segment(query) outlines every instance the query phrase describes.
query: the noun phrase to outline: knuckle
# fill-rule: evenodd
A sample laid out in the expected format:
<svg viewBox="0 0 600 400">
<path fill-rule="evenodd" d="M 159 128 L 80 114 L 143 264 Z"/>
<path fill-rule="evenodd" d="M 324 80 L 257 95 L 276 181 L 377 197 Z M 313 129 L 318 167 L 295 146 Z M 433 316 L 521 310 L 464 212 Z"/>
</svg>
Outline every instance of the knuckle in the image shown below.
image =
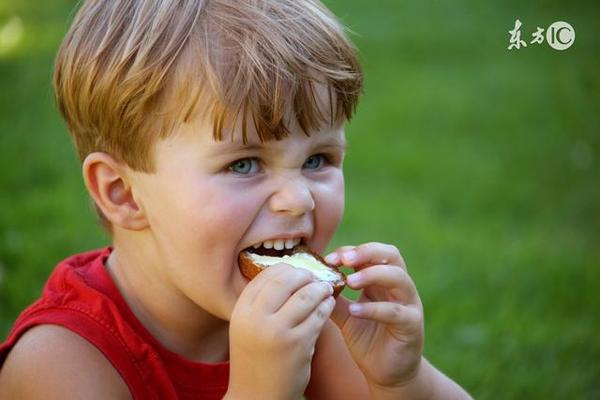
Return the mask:
<svg viewBox="0 0 600 400">
<path fill-rule="evenodd" d="M 287 265 L 286 264 L 286 268 L 288 268 L 288 270 L 285 276 L 291 279 L 302 281 L 312 278 L 312 273 L 309 271 L 301 268 L 297 268 Z"/>
<path fill-rule="evenodd" d="M 391 265 L 381 265 L 376 267 L 379 269 L 377 270 L 384 274 L 388 275 L 392 275 L 397 273 L 397 268 Z"/>
<path fill-rule="evenodd" d="M 324 294 L 328 293 L 330 289 L 328 284 L 324 284 L 321 282 L 313 282 L 301 291 L 297 292 L 297 296 L 299 301 L 309 304 L 313 304 L 317 303 L 321 299 L 322 299 Z"/>
<path fill-rule="evenodd" d="M 398 248 L 395 245 L 389 244 L 384 245 L 386 246 L 388 251 L 395 256 L 400 256 L 400 252 Z"/>
<path fill-rule="evenodd" d="M 328 317 L 326 310 L 323 310 L 325 309 L 318 307 L 315 313 L 315 314 L 318 320 L 323 320 Z"/>
<path fill-rule="evenodd" d="M 297 293 L 298 300 L 303 303 L 312 303 L 316 297 L 311 294 L 311 293 L 304 291 Z"/>
<path fill-rule="evenodd" d="M 392 316 L 395 320 L 399 320 L 404 318 L 404 310 L 402 306 L 398 304 L 393 304 L 391 308 L 391 312 Z"/>
<path fill-rule="evenodd" d="M 360 253 L 367 250 L 371 247 L 377 244 L 376 242 L 369 242 L 361 244 L 353 249 L 356 251 L 358 252 L 356 253 Z"/>
<path fill-rule="evenodd" d="M 288 264 L 284 263 L 276 263 L 278 264 L 274 264 L 270 267 L 266 269 L 269 270 L 276 271 L 273 273 L 286 274 L 290 272 L 288 271 L 294 268 Z"/>
<path fill-rule="evenodd" d="M 277 278 L 272 279 L 271 284 L 274 286 L 280 287 L 285 285 L 286 281 L 285 277 L 281 276 L 275 277 Z"/>
<path fill-rule="evenodd" d="M 254 285 L 257 289 L 263 285 L 270 284 L 273 279 L 276 279 L 282 275 L 280 269 L 271 267 L 266 268 L 262 271 L 253 279 L 248 283 L 248 287 Z"/>
<path fill-rule="evenodd" d="M 313 278 L 313 273 L 308 270 L 300 268 L 294 268 L 294 271 L 295 269 L 297 275 L 304 280 L 309 280 Z"/>
<path fill-rule="evenodd" d="M 335 302 L 329 298 L 325 300 L 316 308 L 316 316 L 317 316 L 319 320 L 328 319 L 334 307 Z"/>
<path fill-rule="evenodd" d="M 317 285 L 317 290 L 320 297 L 321 297 L 326 294 L 331 293 L 332 289 L 332 288 L 331 284 L 321 281 L 315 282 Z"/>
<path fill-rule="evenodd" d="M 395 266 L 390 266 L 388 272 L 389 270 L 389 273 L 394 275 L 398 277 L 399 279 L 404 280 L 407 278 L 408 278 L 408 274 L 406 270 L 400 266 L 401 267 Z"/>
<path fill-rule="evenodd" d="M 281 263 L 276 263 L 278 264 L 274 264 L 264 270 L 260 275 L 266 276 L 271 275 L 279 274 L 280 270 L 283 268 L 285 268 L 285 265 Z"/>
</svg>

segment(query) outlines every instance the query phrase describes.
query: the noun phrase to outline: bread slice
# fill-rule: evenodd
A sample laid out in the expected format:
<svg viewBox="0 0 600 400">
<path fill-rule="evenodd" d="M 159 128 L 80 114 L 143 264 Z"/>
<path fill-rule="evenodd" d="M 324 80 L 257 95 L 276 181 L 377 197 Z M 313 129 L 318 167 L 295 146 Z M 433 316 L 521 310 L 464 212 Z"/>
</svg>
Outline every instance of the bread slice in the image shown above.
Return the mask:
<svg viewBox="0 0 600 400">
<path fill-rule="evenodd" d="M 331 284 L 334 290 L 333 296 L 337 297 L 345 285 L 344 275 L 335 267 L 329 264 L 319 255 L 313 252 L 305 246 L 299 246 L 293 250 L 291 255 L 276 256 L 270 255 L 262 255 L 254 253 L 249 250 L 241 252 L 238 259 L 241 272 L 246 277 L 251 280 L 262 271 L 272 265 L 279 263 L 284 263 L 297 268 L 303 268 L 312 272 L 315 276 L 317 280 L 327 282 Z"/>
</svg>

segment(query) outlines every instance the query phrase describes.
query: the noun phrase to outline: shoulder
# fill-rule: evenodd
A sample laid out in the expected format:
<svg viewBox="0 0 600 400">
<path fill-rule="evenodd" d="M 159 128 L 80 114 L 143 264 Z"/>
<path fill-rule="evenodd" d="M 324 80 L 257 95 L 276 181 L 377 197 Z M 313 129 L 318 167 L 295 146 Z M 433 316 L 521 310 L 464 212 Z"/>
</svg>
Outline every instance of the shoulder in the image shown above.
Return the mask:
<svg viewBox="0 0 600 400">
<path fill-rule="evenodd" d="M 330 320 L 326 324 L 316 344 L 311 369 L 311 377 L 305 395 L 309 399 L 337 399 L 360 398 L 369 398 L 368 388 L 364 376 L 352 358 L 341 333 L 337 326 Z"/>
<path fill-rule="evenodd" d="M 21 399 L 50 398 L 99 399 L 103 398 L 130 399 L 131 397 L 127 386 L 118 373 L 100 351 L 86 340 L 68 329 L 55 325 L 39 325 L 26 332 L 13 347 L 0 371 L 0 398 L 17 398 Z"/>
</svg>

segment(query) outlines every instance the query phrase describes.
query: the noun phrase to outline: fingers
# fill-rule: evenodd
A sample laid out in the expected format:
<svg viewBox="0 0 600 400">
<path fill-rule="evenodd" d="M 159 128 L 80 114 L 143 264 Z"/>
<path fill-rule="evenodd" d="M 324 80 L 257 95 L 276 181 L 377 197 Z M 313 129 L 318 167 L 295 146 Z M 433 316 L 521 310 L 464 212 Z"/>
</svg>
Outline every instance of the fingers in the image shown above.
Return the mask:
<svg viewBox="0 0 600 400">
<path fill-rule="evenodd" d="M 357 319 L 367 320 L 386 325 L 390 332 L 403 332 L 407 330 L 415 332 L 423 329 L 422 306 L 414 283 L 408 273 L 405 261 L 396 246 L 374 242 L 356 246 L 344 246 L 337 249 L 332 253 L 325 257 L 326 261 L 336 266 L 342 265 L 353 268 L 356 272 L 346 277 L 347 284 L 351 289 L 362 290 L 361 296 L 357 302 L 350 301 L 340 296 L 332 313 L 331 318 L 342 331 L 347 323 L 358 323 Z"/>
<path fill-rule="evenodd" d="M 395 304 L 399 306 L 413 308 L 418 312 L 422 308 L 416 287 L 406 270 L 394 265 L 374 265 L 365 268 L 347 277 L 347 283 L 350 288 L 357 290 L 364 289 L 359 303 L 353 303 L 342 296 L 338 297 L 336 306 L 332 314 L 332 319 L 341 330 L 349 318 L 354 316 L 362 318 L 380 319 L 379 322 L 396 321 L 390 317 L 369 314 L 371 308 L 384 303 L 389 305 L 383 310 L 389 314 L 389 306 Z M 366 314 L 354 313 L 350 307 L 360 308 L 363 304 L 366 308 Z M 398 314 L 398 310 L 392 310 L 393 313 Z"/>
<path fill-rule="evenodd" d="M 310 272 L 306 270 L 292 267 L 286 264 L 276 264 L 269 267 L 264 271 L 257 275 L 248 285 L 246 289 L 253 283 L 251 290 L 256 293 L 253 297 L 253 304 L 268 312 L 276 312 L 288 299 L 292 294 L 305 285 L 314 280 L 314 275 Z"/>
<path fill-rule="evenodd" d="M 416 303 L 418 299 L 417 290 L 412 280 L 406 270 L 394 265 L 374 265 L 347 276 L 347 283 L 350 288 L 357 290 L 376 286 L 388 289 L 385 293 L 384 298 L 378 298 L 373 300 L 395 300 L 405 304 Z M 370 293 L 367 294 L 371 297 Z"/>
<path fill-rule="evenodd" d="M 324 257 L 325 261 L 330 264 L 336 266 L 340 266 L 343 264 L 342 257 L 343 255 L 352 251 L 356 248 L 356 246 L 352 246 L 346 245 L 348 246 L 342 246 L 338 248 L 331 253 Z"/>
<path fill-rule="evenodd" d="M 326 256 L 325 260 L 329 263 L 336 266 L 342 265 L 358 269 L 365 266 L 376 264 L 386 264 L 397 265 L 406 270 L 406 264 L 398 249 L 392 245 L 376 242 L 369 242 L 371 243 L 362 244 L 358 246 L 343 246 Z"/>
<path fill-rule="evenodd" d="M 398 303 L 390 302 L 371 302 L 369 303 L 352 303 L 349 307 L 349 311 L 352 317 L 375 320 L 375 321 L 387 324 L 409 326 L 413 325 L 420 326 L 421 316 L 421 311 L 416 307 L 403 305 Z"/>
<path fill-rule="evenodd" d="M 306 320 L 322 303 L 322 302 L 333 295 L 333 287 L 328 283 L 324 282 L 314 281 L 304 286 L 295 292 L 279 309 L 278 314 L 288 322 L 291 326 L 295 326 Z"/>
<path fill-rule="evenodd" d="M 353 302 L 341 296 L 339 296 L 331 316 L 332 320 L 341 330 L 348 320 L 353 317 L 372 320 L 386 324 L 413 326 L 411 325 L 420 326 L 422 318 L 422 311 L 419 305 L 405 305 L 393 302 Z"/>
<path fill-rule="evenodd" d="M 324 325 L 331 315 L 336 303 L 335 299 L 330 295 L 318 304 L 316 308 L 299 324 L 295 328 L 299 333 L 301 335 L 308 335 L 315 332 L 320 332 Z M 316 341 L 317 336 L 315 336 Z"/>
</svg>

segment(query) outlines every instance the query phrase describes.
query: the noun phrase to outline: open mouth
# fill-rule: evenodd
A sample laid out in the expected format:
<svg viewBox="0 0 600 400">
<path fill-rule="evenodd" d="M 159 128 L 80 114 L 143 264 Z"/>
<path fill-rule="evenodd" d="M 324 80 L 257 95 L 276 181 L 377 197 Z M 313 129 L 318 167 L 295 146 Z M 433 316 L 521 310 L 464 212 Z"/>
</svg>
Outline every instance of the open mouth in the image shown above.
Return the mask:
<svg viewBox="0 0 600 400">
<path fill-rule="evenodd" d="M 345 280 L 343 274 L 336 268 L 326 263 L 321 256 L 311 251 L 306 245 L 306 239 L 287 239 L 283 245 L 281 240 L 277 241 L 268 241 L 256 244 L 246 249 L 240 253 L 238 260 L 241 272 L 247 279 L 251 280 L 262 271 L 272 265 L 283 263 L 287 264 L 292 267 L 307 270 L 311 272 L 317 280 L 327 282 L 332 286 L 334 297 L 338 295 L 345 285 Z"/>
<path fill-rule="evenodd" d="M 298 238 L 296 239 L 270 240 L 258 243 L 243 250 L 253 254 L 264 256 L 278 257 L 289 256 L 293 255 L 298 249 L 306 247 L 306 238 Z"/>
</svg>

